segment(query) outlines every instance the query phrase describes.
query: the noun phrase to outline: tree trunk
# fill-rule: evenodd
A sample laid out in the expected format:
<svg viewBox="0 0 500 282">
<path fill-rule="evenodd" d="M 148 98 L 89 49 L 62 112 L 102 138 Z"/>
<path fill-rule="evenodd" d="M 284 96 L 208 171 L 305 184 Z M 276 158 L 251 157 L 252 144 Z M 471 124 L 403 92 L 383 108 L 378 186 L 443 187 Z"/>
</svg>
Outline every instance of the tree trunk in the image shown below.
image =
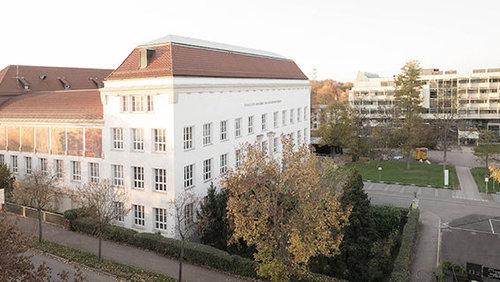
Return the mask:
<svg viewBox="0 0 500 282">
<path fill-rule="evenodd" d="M 184 251 L 184 239 L 182 239 L 181 242 L 181 252 L 179 262 L 179 277 L 178 281 L 182 281 L 182 267 Z"/>
<path fill-rule="evenodd" d="M 486 160 L 486 168 L 490 167 L 489 166 L 489 156 L 487 153 L 486 157 L 485 162 Z"/>
<path fill-rule="evenodd" d="M 407 170 L 410 170 L 410 162 L 412 150 L 410 150 L 408 151 L 407 164 Z"/>
<path fill-rule="evenodd" d="M 41 244 L 42 240 L 42 213 L 41 208 L 36 209 L 38 210 L 38 216 L 39 232 L 39 236 L 38 240 Z"/>
<path fill-rule="evenodd" d="M 102 260 L 102 229 L 103 228 L 99 227 L 99 238 L 98 255 L 98 261 L 101 262 Z"/>
</svg>

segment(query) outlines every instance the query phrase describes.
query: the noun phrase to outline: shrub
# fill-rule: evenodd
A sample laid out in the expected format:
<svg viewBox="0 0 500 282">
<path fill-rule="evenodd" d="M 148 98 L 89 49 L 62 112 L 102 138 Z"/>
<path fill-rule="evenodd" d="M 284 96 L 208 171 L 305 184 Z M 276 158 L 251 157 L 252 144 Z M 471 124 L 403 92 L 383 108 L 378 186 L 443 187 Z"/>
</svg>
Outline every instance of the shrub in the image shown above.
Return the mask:
<svg viewBox="0 0 500 282">
<path fill-rule="evenodd" d="M 398 228 L 401 221 L 401 212 L 399 208 L 393 206 L 387 205 L 378 205 L 373 207 L 373 214 L 376 225 L 377 234 L 382 238 L 387 238 L 394 229 Z"/>
<path fill-rule="evenodd" d="M 71 221 L 71 225 L 75 231 L 76 231 L 93 235 L 96 235 L 97 231 L 97 222 L 94 220 L 88 217 L 77 217 L 77 218 Z"/>
<path fill-rule="evenodd" d="M 77 218 L 78 215 L 76 210 L 74 209 L 69 209 L 64 212 L 64 218 L 65 218 L 71 221 Z"/>
<path fill-rule="evenodd" d="M 405 281 L 409 281 L 409 268 L 412 257 L 418 225 L 419 215 L 419 209 L 410 210 L 408 217 L 407 222 L 403 230 L 400 249 L 395 261 L 390 281 L 397 282 Z"/>
</svg>

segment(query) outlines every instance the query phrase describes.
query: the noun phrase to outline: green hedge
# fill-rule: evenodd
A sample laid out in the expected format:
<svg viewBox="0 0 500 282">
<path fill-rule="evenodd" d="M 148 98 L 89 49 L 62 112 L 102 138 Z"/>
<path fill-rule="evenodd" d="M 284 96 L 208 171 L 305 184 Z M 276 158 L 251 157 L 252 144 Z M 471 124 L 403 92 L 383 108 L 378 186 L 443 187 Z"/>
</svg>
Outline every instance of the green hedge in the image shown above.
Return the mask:
<svg viewBox="0 0 500 282">
<path fill-rule="evenodd" d="M 390 281 L 393 282 L 400 282 L 409 281 L 410 265 L 412 258 L 415 242 L 418 225 L 419 217 L 419 209 L 411 209 L 408 216 L 407 222 L 403 230 L 400 249 L 395 261 Z"/>
</svg>

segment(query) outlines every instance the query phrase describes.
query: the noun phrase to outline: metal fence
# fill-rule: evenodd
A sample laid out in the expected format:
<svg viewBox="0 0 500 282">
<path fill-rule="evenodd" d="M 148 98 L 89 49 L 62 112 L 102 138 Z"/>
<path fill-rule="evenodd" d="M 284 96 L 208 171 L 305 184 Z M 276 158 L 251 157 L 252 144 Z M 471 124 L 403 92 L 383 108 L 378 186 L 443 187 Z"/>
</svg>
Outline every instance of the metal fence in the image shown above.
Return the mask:
<svg viewBox="0 0 500 282">
<path fill-rule="evenodd" d="M 37 210 L 31 207 L 23 206 L 11 203 L 6 202 L 3 206 L 6 212 L 7 212 L 25 217 L 37 219 L 38 215 Z M 64 215 L 46 211 L 42 211 L 42 220 L 45 222 L 58 225 L 65 226 L 65 220 Z"/>
</svg>

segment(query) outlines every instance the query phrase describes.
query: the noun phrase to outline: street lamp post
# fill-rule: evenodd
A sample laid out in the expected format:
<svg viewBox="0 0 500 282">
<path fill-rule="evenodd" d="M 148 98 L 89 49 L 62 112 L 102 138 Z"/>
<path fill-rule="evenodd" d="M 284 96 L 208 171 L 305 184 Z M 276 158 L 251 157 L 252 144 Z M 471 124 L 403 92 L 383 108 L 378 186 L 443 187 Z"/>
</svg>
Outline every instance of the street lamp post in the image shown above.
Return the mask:
<svg viewBox="0 0 500 282">
<path fill-rule="evenodd" d="M 492 172 L 491 176 L 493 179 L 492 186 L 493 184 L 493 188 L 492 190 L 494 194 L 496 190 L 495 189 L 495 184 L 496 180 L 495 179 L 495 174 L 496 176 L 495 172 Z"/>
<path fill-rule="evenodd" d="M 381 182 L 381 177 L 382 167 L 379 166 L 378 169 L 379 178 L 379 182 Z"/>
</svg>

